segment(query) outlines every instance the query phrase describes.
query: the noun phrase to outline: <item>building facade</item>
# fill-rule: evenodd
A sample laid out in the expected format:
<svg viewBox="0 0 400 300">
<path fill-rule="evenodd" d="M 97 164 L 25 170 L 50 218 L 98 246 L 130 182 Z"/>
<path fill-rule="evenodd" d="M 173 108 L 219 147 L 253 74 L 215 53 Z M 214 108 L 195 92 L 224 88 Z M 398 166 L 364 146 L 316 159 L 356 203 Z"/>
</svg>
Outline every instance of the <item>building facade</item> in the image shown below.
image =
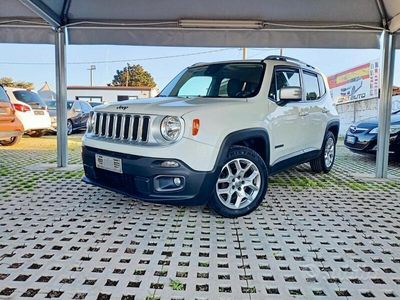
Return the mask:
<svg viewBox="0 0 400 300">
<path fill-rule="evenodd" d="M 103 103 L 112 102 L 135 99 L 155 97 L 158 93 L 157 89 L 148 87 L 134 87 L 112 86 L 67 86 L 67 100 L 82 100 L 92 102 L 99 102 Z"/>
</svg>

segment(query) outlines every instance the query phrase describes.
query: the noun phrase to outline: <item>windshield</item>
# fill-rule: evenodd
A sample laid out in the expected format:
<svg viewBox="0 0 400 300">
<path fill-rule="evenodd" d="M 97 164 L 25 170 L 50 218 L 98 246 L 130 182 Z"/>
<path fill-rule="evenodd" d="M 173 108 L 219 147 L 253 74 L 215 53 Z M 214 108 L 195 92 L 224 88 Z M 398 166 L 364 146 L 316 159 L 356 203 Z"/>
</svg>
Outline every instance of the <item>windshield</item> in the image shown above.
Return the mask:
<svg viewBox="0 0 400 300">
<path fill-rule="evenodd" d="M 184 70 L 169 83 L 158 96 L 165 97 L 206 97 L 229 98 L 245 98 L 257 95 L 261 85 L 265 67 L 264 63 L 220 63 L 214 64 L 190 67 Z"/>
<path fill-rule="evenodd" d="M 50 101 L 46 101 L 46 102 L 48 109 L 56 109 L 56 101 L 52 100 Z M 67 101 L 67 108 L 68 110 L 72 108 L 73 104 L 73 101 Z"/>
<path fill-rule="evenodd" d="M 13 93 L 17 100 L 18 100 L 30 105 L 33 108 L 44 108 L 47 106 L 37 93 L 31 91 L 25 90 L 15 90 L 17 91 L 13 91 Z"/>
</svg>

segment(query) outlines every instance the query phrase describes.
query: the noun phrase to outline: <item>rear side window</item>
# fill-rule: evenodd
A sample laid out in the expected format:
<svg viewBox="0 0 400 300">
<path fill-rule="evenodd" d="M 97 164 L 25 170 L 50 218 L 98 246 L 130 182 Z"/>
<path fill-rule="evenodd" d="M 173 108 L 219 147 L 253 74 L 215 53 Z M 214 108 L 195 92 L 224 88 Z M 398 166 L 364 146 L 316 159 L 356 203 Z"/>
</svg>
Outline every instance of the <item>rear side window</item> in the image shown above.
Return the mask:
<svg viewBox="0 0 400 300">
<path fill-rule="evenodd" d="M 303 76 L 304 88 L 306 96 L 306 100 L 316 100 L 320 98 L 320 92 L 318 76 L 316 74 L 307 72 L 303 72 Z"/>
<path fill-rule="evenodd" d="M 77 110 L 81 110 L 81 103 L 80 105 L 79 101 L 75 101 L 73 104 L 73 109 Z"/>
<path fill-rule="evenodd" d="M 87 103 L 82 101 L 81 104 L 82 108 L 82 112 L 85 113 L 89 113 L 92 109 L 92 107 Z"/>
<path fill-rule="evenodd" d="M 275 69 L 273 79 L 272 77 L 269 93 L 268 97 L 272 100 L 277 101 L 281 100 L 279 98 L 281 88 L 286 87 L 301 87 L 300 75 L 298 69 Z"/>
<path fill-rule="evenodd" d="M 9 102 L 9 99 L 5 91 L 1 86 L 0 88 L 0 102 Z"/>
<path fill-rule="evenodd" d="M 320 93 L 320 97 L 321 97 L 326 93 L 326 89 L 323 77 L 320 75 L 318 75 L 319 87 Z"/>
</svg>

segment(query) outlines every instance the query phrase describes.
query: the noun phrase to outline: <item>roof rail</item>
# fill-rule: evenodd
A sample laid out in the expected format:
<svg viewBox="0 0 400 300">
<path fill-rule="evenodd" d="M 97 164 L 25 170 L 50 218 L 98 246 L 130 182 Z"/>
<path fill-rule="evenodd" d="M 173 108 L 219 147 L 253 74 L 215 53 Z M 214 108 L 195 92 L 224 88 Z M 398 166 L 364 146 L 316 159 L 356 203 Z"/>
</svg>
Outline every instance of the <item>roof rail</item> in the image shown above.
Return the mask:
<svg viewBox="0 0 400 300">
<path fill-rule="evenodd" d="M 315 69 L 316 68 L 300 60 L 293 58 L 285 56 L 273 55 L 271 55 L 267 57 L 263 60 L 278 60 L 282 61 L 293 62 L 304 65 L 311 68 Z"/>
</svg>

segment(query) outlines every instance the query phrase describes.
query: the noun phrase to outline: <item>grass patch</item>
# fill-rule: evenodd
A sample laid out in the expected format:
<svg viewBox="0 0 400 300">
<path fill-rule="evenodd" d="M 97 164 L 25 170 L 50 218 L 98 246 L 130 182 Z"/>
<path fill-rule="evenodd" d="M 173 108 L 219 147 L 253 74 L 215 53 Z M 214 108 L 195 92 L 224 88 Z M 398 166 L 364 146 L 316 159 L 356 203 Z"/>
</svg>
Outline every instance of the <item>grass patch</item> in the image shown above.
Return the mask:
<svg viewBox="0 0 400 300">
<path fill-rule="evenodd" d="M 185 285 L 181 282 L 178 280 L 172 280 L 171 278 L 170 283 L 170 285 L 169 285 L 172 289 L 177 291 L 181 291 L 185 290 Z"/>
</svg>

